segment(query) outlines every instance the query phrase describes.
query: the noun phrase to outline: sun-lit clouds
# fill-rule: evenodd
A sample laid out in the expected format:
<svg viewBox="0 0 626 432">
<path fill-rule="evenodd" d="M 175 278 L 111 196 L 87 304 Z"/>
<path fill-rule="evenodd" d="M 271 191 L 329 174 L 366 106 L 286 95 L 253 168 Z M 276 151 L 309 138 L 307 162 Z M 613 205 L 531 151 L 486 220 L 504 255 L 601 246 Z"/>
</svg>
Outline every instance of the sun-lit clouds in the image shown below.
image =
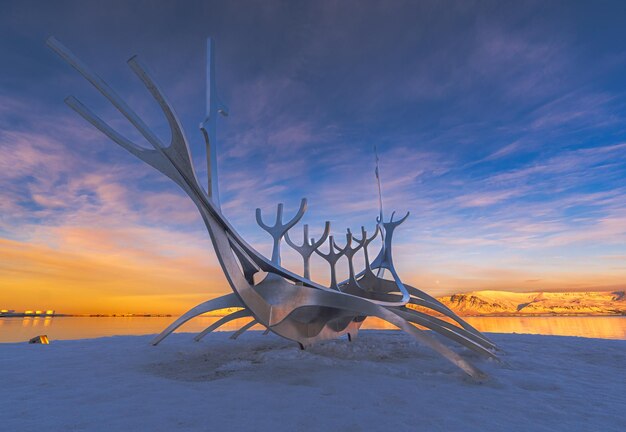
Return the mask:
<svg viewBox="0 0 626 432">
<path fill-rule="evenodd" d="M 3 131 L 0 137 L 0 147 L 10 156 L 2 160 L 3 168 L 0 177 L 7 187 L 0 191 L 0 201 L 8 204 L 8 211 L 1 213 L 1 228 L 8 233 L 0 244 L 0 302 L 12 308 L 53 308 L 65 312 L 148 312 L 157 311 L 178 313 L 188 307 L 188 302 L 225 291 L 224 281 L 193 206 L 172 189 L 144 191 L 154 185 L 149 169 L 134 170 L 131 163 L 108 165 L 99 162 L 97 144 L 92 153 L 78 150 L 71 137 L 83 128 L 79 122 L 62 131 L 68 138 L 67 143 L 55 139 L 46 131 L 49 119 L 37 125 L 31 124 L 28 132 Z M 87 139 L 95 138 L 86 132 Z"/>
<path fill-rule="evenodd" d="M 484 3 L 473 8 L 460 3 L 369 3 L 367 8 L 351 2 L 298 5 L 252 4 L 244 9 L 222 3 L 161 4 L 142 11 L 142 32 L 136 31 L 138 8 L 119 2 L 115 8 L 66 1 L 55 6 L 11 4 L 13 22 L 0 16 L 0 48 L 14 68 L 0 75 L 0 172 L 1 298 L 37 301 L 48 286 L 50 298 L 72 300 L 76 310 L 139 311 L 160 312 L 179 311 L 208 296 L 227 291 L 197 210 L 182 192 L 94 130 L 61 104 L 67 94 L 75 95 L 132 140 L 145 145 L 133 127 L 72 70 L 43 48 L 44 37 L 54 33 L 99 72 L 166 142 L 167 125 L 157 105 L 123 62 L 139 52 L 172 102 L 185 126 L 200 178 L 206 175 L 203 144 L 197 126 L 204 113 L 203 39 L 210 34 L 217 40 L 219 94 L 231 112 L 219 125 L 220 188 L 224 213 L 254 246 L 269 254 L 269 237 L 255 225 L 254 210 L 259 206 L 270 221 L 279 202 L 285 202 L 285 217 L 294 213 L 302 196 L 310 200 L 305 220 L 316 237 L 329 219 L 338 243 L 343 243 L 346 228 L 373 231 L 378 205 L 373 147 L 378 147 L 385 214 L 412 212 L 394 238 L 396 263 L 406 281 L 440 294 L 477 289 L 543 290 L 613 288 L 626 274 L 614 257 L 625 256 L 626 222 L 624 138 L 626 57 L 612 35 L 617 28 L 592 24 L 620 16 L 585 6 Z M 286 252 L 285 265 L 299 272 L 302 265 L 295 254 Z M 326 281 L 327 266 L 316 258 L 312 266 L 321 281 Z M 166 36 L 161 29 L 174 16 L 181 20 Z"/>
<path fill-rule="evenodd" d="M 2 210 L 0 227 L 6 234 L 0 245 L 0 302 L 8 307 L 27 309 L 53 308 L 65 312 L 181 312 L 193 301 L 225 291 L 224 281 L 194 206 L 173 188 L 156 188 L 161 182 L 147 168 L 135 169 L 132 160 L 120 158 L 121 152 L 96 135 L 79 120 L 67 122 L 64 128 L 54 125 L 61 139 L 49 130 L 55 118 L 43 117 L 36 123 L 29 123 L 21 130 L 3 129 L 0 134 L 0 146 L 4 155 L 1 161 L 0 179 L 5 187 L 0 190 Z M 97 159 L 106 150 L 118 153 L 119 162 L 106 165 Z M 76 136 L 89 142 L 87 147 L 80 147 Z M 62 113 L 57 118 L 63 121 L 69 113 Z M 106 142 L 106 147 L 99 147 L 97 142 Z"/>
<path fill-rule="evenodd" d="M 215 263 L 207 259 L 208 251 L 192 256 L 169 256 L 146 249 L 129 250 L 118 244 L 114 250 L 105 242 L 104 246 L 92 243 L 109 237 L 106 230 L 87 229 L 64 233 L 68 237 L 59 239 L 61 243 L 69 243 L 71 247 L 50 247 L 46 245 L 0 240 L 0 252 L 2 259 L 0 266 L 1 287 L 0 292 L 0 303 L 19 309 L 40 309 L 51 308 L 68 313 L 138 313 L 145 312 L 182 313 L 188 306 L 189 302 L 200 301 L 207 297 L 225 292 L 225 283 Z M 126 237 L 126 241 L 131 241 L 133 237 Z"/>
</svg>

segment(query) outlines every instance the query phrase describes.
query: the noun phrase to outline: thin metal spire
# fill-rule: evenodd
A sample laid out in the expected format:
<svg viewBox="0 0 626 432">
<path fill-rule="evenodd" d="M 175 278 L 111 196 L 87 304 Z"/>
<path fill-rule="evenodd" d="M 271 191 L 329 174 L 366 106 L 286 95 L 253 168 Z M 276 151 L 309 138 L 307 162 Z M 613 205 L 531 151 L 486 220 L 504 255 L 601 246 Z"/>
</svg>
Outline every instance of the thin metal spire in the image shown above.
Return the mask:
<svg viewBox="0 0 626 432">
<path fill-rule="evenodd" d="M 215 46 L 212 38 L 207 38 L 206 64 L 206 116 L 204 120 L 199 126 L 204 136 L 206 147 L 207 161 L 208 181 L 207 194 L 218 208 L 221 208 L 220 203 L 218 180 L 217 151 L 216 130 L 218 113 L 224 116 L 228 115 L 227 108 L 220 102 L 216 91 L 215 68 Z"/>
<path fill-rule="evenodd" d="M 374 145 L 375 160 L 376 164 L 375 170 L 375 174 L 377 182 L 378 189 L 379 207 L 379 211 L 380 223 L 384 222 L 383 221 L 383 208 L 382 193 L 380 177 L 379 170 L 379 159 L 377 151 L 377 147 L 378 146 Z"/>
<path fill-rule="evenodd" d="M 381 252 L 384 253 L 385 245 L 384 238 L 385 240 L 385 235 L 383 213 L 383 208 L 382 191 L 380 178 L 379 167 L 379 158 L 376 145 L 374 145 L 375 160 L 376 164 L 375 173 L 377 181 L 379 202 L 379 214 L 378 225 L 380 229 L 381 234 L 381 238 L 383 241 L 382 249 Z M 380 267 L 377 272 L 377 277 L 383 278 L 385 271 L 384 268 Z"/>
</svg>

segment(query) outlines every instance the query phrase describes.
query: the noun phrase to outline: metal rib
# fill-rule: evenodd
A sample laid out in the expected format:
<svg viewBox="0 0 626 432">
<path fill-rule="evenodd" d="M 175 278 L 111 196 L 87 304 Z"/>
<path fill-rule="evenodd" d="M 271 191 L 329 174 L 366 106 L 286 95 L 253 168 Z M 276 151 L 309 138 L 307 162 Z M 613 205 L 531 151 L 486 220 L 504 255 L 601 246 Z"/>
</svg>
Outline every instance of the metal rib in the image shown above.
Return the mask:
<svg viewBox="0 0 626 432">
<path fill-rule="evenodd" d="M 194 339 L 197 343 L 199 341 L 208 334 L 223 325 L 233 320 L 246 317 L 251 315 L 250 311 L 246 309 L 242 309 L 242 310 L 234 312 L 221 318 L 198 334 Z"/>
<path fill-rule="evenodd" d="M 236 339 L 242 334 L 246 331 L 253 326 L 259 322 L 255 318 L 248 323 L 242 327 L 232 335 L 231 334 L 230 339 Z"/>
<path fill-rule="evenodd" d="M 404 310 L 396 309 L 392 311 L 409 321 L 432 330 L 446 337 L 455 341 L 460 344 L 485 356 L 493 358 L 497 358 L 494 352 L 479 342 L 473 339 L 467 332 L 463 333 L 458 327 L 452 326 L 444 326 L 434 320 L 429 319 L 428 316 L 420 316 L 416 314 L 411 314 Z"/>
<path fill-rule="evenodd" d="M 233 293 L 232 293 L 208 301 L 198 305 L 187 312 L 178 318 L 157 336 L 153 339 L 151 343 L 156 346 L 160 342 L 179 327 L 189 320 L 197 316 L 210 311 L 222 309 L 230 307 L 241 307 L 243 306 L 237 296 Z"/>
</svg>

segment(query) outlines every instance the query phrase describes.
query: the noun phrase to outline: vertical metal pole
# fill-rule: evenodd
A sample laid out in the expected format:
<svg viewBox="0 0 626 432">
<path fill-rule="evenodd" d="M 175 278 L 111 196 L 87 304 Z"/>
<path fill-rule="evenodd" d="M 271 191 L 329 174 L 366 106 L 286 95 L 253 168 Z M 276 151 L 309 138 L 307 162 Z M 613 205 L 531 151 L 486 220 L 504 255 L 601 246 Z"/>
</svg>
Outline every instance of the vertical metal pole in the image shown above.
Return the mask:
<svg viewBox="0 0 626 432">
<path fill-rule="evenodd" d="M 218 180 L 217 153 L 216 128 L 218 112 L 226 115 L 226 111 L 219 108 L 219 101 L 216 94 L 215 71 L 215 49 L 214 42 L 211 38 L 207 38 L 206 67 L 206 117 L 200 127 L 204 135 L 206 146 L 207 166 L 208 176 L 207 193 L 217 208 L 221 208 L 220 203 Z"/>
<path fill-rule="evenodd" d="M 383 255 L 385 251 L 385 232 L 383 223 L 384 223 L 382 192 L 380 177 L 379 168 L 379 159 L 376 144 L 374 147 L 376 165 L 375 172 L 377 183 L 378 188 L 379 208 L 379 225 L 381 234 L 381 238 L 383 242 L 382 247 Z M 381 278 L 384 277 L 385 268 L 378 268 L 377 276 Z"/>
<path fill-rule="evenodd" d="M 376 144 L 374 147 L 376 167 L 375 168 L 375 174 L 377 181 L 378 190 L 379 206 L 379 211 L 380 223 L 384 222 L 383 221 L 383 209 L 382 194 L 380 178 L 379 169 L 379 159 Z"/>
</svg>

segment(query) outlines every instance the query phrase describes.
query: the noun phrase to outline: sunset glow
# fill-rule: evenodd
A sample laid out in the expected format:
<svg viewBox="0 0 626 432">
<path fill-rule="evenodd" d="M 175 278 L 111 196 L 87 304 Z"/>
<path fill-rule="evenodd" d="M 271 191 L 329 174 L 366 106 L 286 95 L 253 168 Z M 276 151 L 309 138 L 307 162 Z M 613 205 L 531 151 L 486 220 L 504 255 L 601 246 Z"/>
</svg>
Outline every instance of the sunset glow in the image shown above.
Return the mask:
<svg viewBox="0 0 626 432">
<path fill-rule="evenodd" d="M 173 4 L 142 11 L 141 37 L 136 36 L 138 9 L 131 5 L 77 5 L 69 16 L 54 4 L 14 3 L 0 17 L 0 49 L 7 68 L 0 75 L 0 309 L 55 310 L 62 313 L 179 313 L 204 300 L 230 291 L 211 249 L 210 240 L 192 203 L 178 190 L 94 130 L 62 103 L 66 96 L 74 93 L 135 140 L 128 125 L 77 75 L 43 46 L 47 35 L 56 34 L 98 71 L 161 133 L 167 130 L 164 119 L 124 62 L 140 52 L 180 115 L 192 143 L 199 176 L 206 178 L 202 141 L 197 126 L 204 113 L 204 42 L 209 34 L 217 40 L 218 86 L 231 114 L 218 125 L 222 209 L 239 231 L 267 256 L 272 242 L 254 223 L 254 208 L 272 209 L 284 201 L 286 213 L 294 211 L 304 195 L 310 200 L 305 222 L 316 237 L 329 219 L 339 240 L 346 227 L 373 229 L 377 210 L 373 147 L 378 146 L 385 210 L 412 211 L 395 246 L 396 265 L 404 281 L 436 295 L 479 290 L 548 291 L 624 289 L 626 250 L 626 58 L 612 22 L 620 18 L 601 8 L 542 6 L 541 11 L 522 5 L 443 8 L 428 2 L 397 10 L 371 8 L 354 17 L 355 9 L 338 3 L 280 6 L 256 4 L 235 11 L 227 4 L 181 8 Z M 163 20 L 175 14 L 182 24 L 174 35 L 163 32 Z M 313 259 L 313 279 L 328 281 L 326 265 Z M 300 273 L 301 264 L 296 254 L 286 253 L 285 266 Z M 95 17 L 87 29 L 77 17 Z M 212 17 L 229 15 L 228 27 Z"/>
</svg>

